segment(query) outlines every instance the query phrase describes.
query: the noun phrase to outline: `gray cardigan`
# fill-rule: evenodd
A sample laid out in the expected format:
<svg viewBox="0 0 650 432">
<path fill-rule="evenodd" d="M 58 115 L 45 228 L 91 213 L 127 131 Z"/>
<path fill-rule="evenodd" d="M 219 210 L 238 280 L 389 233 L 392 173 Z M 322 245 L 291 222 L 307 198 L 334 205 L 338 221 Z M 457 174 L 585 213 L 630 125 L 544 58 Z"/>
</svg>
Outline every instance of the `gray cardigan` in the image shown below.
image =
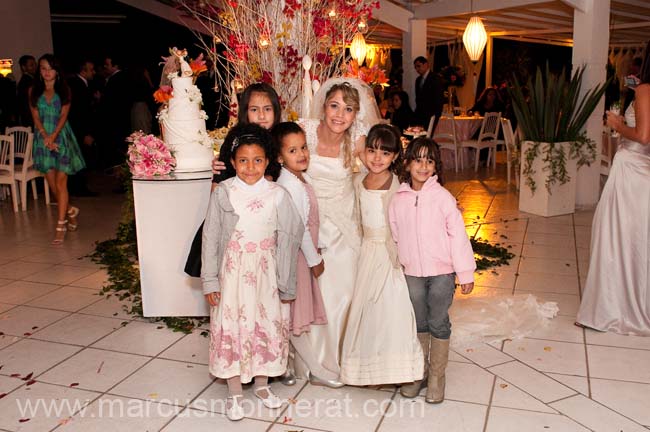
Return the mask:
<svg viewBox="0 0 650 432">
<path fill-rule="evenodd" d="M 238 222 L 239 217 L 235 212 L 229 197 L 234 177 L 223 182 L 212 192 L 203 231 L 202 257 L 202 267 L 201 276 L 204 294 L 221 291 L 219 279 L 224 253 Z M 281 189 L 282 197 L 277 209 L 276 267 L 279 295 L 282 300 L 291 300 L 295 298 L 297 257 L 304 230 L 304 225 L 299 214 L 294 205 L 288 192 L 280 186 L 275 185 Z"/>
</svg>

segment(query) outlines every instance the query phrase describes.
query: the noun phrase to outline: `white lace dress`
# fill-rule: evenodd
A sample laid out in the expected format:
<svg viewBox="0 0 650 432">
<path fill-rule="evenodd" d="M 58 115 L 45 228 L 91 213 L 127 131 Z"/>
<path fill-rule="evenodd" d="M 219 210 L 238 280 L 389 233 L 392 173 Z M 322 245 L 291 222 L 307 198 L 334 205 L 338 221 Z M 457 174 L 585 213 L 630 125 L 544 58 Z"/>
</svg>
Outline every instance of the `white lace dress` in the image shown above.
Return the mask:
<svg viewBox="0 0 650 432">
<path fill-rule="evenodd" d="M 650 336 L 650 146 L 623 139 L 616 154 L 593 219 L 590 262 L 588 275 L 577 319 L 580 324 L 599 330 L 619 333 Z M 635 127 L 634 104 L 630 104 L 625 114 L 627 126 Z"/>
</svg>

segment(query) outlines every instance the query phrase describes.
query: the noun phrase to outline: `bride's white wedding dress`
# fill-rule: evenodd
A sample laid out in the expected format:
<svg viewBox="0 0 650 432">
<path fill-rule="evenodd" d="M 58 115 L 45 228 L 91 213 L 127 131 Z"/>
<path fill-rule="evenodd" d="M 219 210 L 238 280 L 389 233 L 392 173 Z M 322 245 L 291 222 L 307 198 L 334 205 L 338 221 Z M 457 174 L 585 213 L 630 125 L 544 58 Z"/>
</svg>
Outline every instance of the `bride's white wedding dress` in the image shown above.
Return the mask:
<svg viewBox="0 0 650 432">
<path fill-rule="evenodd" d="M 594 216 L 592 229 L 591 252 L 589 270 L 577 319 L 578 323 L 602 331 L 612 331 L 618 333 L 650 336 L 650 146 L 623 139 L 615 155 L 613 163 Z M 624 116 L 629 127 L 636 127 L 634 104 L 630 104 Z"/>
<path fill-rule="evenodd" d="M 309 333 L 303 334 L 301 343 L 307 344 L 308 348 L 303 350 L 314 356 L 310 359 L 299 359 L 298 364 L 303 364 L 303 370 L 296 369 L 296 375 L 304 379 L 309 371 L 318 378 L 326 380 L 338 380 L 340 371 L 340 358 L 342 337 L 347 324 L 348 311 L 354 290 L 359 250 L 361 242 L 355 206 L 355 194 L 352 181 L 352 170 L 344 166 L 342 155 L 336 158 L 319 156 L 316 151 L 318 141 L 317 130 L 320 120 L 302 120 L 311 157 L 310 164 L 307 172 L 318 201 L 320 222 L 319 235 L 319 245 L 323 246 L 321 252 L 325 265 L 325 272 L 318 278 L 328 323 L 325 325 L 312 327 Z"/>
</svg>

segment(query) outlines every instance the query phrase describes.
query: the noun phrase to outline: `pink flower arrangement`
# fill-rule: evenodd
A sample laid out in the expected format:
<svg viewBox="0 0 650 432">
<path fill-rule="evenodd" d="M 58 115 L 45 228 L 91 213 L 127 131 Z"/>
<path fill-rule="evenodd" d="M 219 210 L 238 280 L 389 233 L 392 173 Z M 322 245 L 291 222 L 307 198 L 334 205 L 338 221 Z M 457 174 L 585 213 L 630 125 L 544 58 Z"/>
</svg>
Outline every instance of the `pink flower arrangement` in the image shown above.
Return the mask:
<svg viewBox="0 0 650 432">
<path fill-rule="evenodd" d="M 146 136 L 142 131 L 138 131 L 131 134 L 126 141 L 131 143 L 127 151 L 128 159 L 128 163 L 131 173 L 136 176 L 153 176 L 169 174 L 176 167 L 176 161 L 162 140 L 150 134 Z"/>
</svg>

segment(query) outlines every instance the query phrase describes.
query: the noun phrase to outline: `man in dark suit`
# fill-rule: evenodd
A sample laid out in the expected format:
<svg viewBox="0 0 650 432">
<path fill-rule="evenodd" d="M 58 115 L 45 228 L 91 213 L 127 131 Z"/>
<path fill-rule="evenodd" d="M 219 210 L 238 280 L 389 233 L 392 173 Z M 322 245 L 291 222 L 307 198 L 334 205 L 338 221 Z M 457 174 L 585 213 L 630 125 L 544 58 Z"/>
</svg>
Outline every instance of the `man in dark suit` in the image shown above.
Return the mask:
<svg viewBox="0 0 650 432">
<path fill-rule="evenodd" d="M 106 56 L 104 60 L 103 68 L 106 80 L 99 111 L 99 118 L 102 124 L 101 132 L 102 140 L 100 151 L 102 152 L 102 166 L 109 167 L 121 164 L 125 161 L 127 145 L 125 140 L 130 133 L 130 112 L 132 100 L 129 94 L 129 79 L 121 67 L 121 60 L 114 56 Z"/>
<path fill-rule="evenodd" d="M 204 111 L 207 113 L 208 117 L 206 124 L 208 130 L 216 129 L 219 108 L 218 104 L 220 95 L 216 88 L 218 89 L 213 60 L 208 57 L 206 60 L 207 71 L 200 74 L 196 79 L 195 84 L 202 94 L 203 106 Z"/>
<path fill-rule="evenodd" d="M 22 75 L 17 86 L 17 98 L 19 122 L 20 126 L 26 126 L 33 127 L 33 121 L 30 108 L 28 92 L 33 82 L 37 69 L 36 59 L 30 55 L 24 55 L 19 58 L 19 63 Z"/>
<path fill-rule="evenodd" d="M 87 167 L 69 178 L 70 193 L 75 196 L 97 196 L 95 192 L 90 191 L 87 186 L 88 170 L 94 168 L 96 162 L 94 129 L 95 123 L 93 96 L 92 90 L 89 86 L 95 75 L 95 68 L 93 62 L 84 59 L 77 67 L 77 74 L 68 78 L 68 83 L 71 90 L 71 104 L 68 118 L 86 163 Z"/>
<path fill-rule="evenodd" d="M 443 86 L 439 78 L 430 69 L 427 59 L 422 56 L 418 56 L 414 61 L 414 66 L 416 71 L 419 75 L 415 82 L 416 107 L 415 112 L 416 122 L 426 128 L 428 127 L 431 116 L 436 115 L 434 130 L 441 115 L 444 103 L 444 91 Z"/>
</svg>

